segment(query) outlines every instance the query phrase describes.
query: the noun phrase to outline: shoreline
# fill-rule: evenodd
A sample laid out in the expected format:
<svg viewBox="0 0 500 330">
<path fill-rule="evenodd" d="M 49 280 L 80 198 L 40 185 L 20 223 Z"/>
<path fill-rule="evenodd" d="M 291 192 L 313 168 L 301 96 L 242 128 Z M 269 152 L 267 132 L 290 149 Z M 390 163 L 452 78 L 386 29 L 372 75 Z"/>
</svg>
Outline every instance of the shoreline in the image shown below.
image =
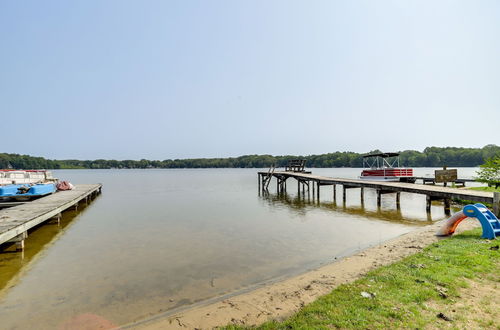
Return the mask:
<svg viewBox="0 0 500 330">
<path fill-rule="evenodd" d="M 431 225 L 420 228 L 360 251 L 331 263 L 312 270 L 302 274 L 264 284 L 244 291 L 213 298 L 196 304 L 161 314 L 142 320 L 121 326 L 120 328 L 141 329 L 211 329 L 215 327 L 232 324 L 237 325 L 257 325 L 272 319 L 281 320 L 291 315 L 307 304 L 330 292 L 339 285 L 352 282 L 360 278 L 369 271 L 378 267 L 390 264 L 412 254 L 419 252 L 426 246 L 443 238 L 435 237 L 435 233 L 446 220 L 442 220 Z M 466 221 L 458 228 L 457 233 L 479 226 L 478 221 Z"/>
</svg>

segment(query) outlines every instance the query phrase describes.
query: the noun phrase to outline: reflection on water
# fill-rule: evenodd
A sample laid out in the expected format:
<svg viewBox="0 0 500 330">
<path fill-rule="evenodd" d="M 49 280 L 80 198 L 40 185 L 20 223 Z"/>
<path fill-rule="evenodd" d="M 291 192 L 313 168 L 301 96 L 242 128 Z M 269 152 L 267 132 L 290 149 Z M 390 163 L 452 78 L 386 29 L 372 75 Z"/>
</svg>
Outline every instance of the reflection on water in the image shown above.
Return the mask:
<svg viewBox="0 0 500 330">
<path fill-rule="evenodd" d="M 292 194 L 284 193 L 271 193 L 264 191 L 259 192 L 260 197 L 274 207 L 279 207 L 286 206 L 295 212 L 304 215 L 309 208 L 319 208 L 332 211 L 341 212 L 366 218 L 371 218 L 375 220 L 384 220 L 389 222 L 420 226 L 426 225 L 434 221 L 432 212 L 426 214 L 424 219 L 421 213 L 411 212 L 411 208 L 405 210 L 410 212 L 403 213 L 401 203 L 392 203 L 386 198 L 394 198 L 395 194 L 384 194 L 385 202 L 382 207 L 375 207 L 376 197 L 375 192 L 371 193 L 365 188 L 364 196 L 359 198 L 359 203 L 353 203 L 353 195 L 348 201 L 339 203 L 332 197 L 331 201 L 321 199 L 317 201 L 311 194 L 303 193 Z M 441 210 L 444 206 L 439 202 L 434 202 L 433 208 L 435 221 L 443 218 Z M 401 193 L 404 204 L 418 203 L 419 197 L 411 194 Z M 460 208 L 452 207 L 452 212 L 460 211 Z"/>
<path fill-rule="evenodd" d="M 401 194 L 401 206 L 397 208 L 394 196 L 383 195 L 381 208 L 376 207 L 376 194 L 366 188 L 363 204 L 358 189 L 348 189 L 346 204 L 333 203 L 331 190 L 323 188 L 320 201 L 311 200 L 304 196 L 288 195 L 258 195 L 256 169 L 194 170 L 90 170 L 56 171 L 55 176 L 77 183 L 103 183 L 103 193 L 81 212 L 65 212 L 60 228 L 53 224 L 42 226 L 30 233 L 23 259 L 17 253 L 0 253 L 0 321 L 4 329 L 55 328 L 82 314 L 98 315 L 116 324 L 124 324 L 195 302 L 249 288 L 264 282 L 299 273 L 332 261 L 337 257 L 405 233 L 420 225 L 446 217 L 440 204 L 433 205 L 431 220 L 425 213 L 425 196 Z M 323 175 L 353 177 L 359 170 L 335 169 L 323 169 Z"/>
<path fill-rule="evenodd" d="M 48 245 L 57 240 L 69 227 L 76 218 L 85 212 L 85 210 L 91 201 L 99 196 L 90 196 L 91 199 L 88 203 L 84 202 L 79 203 L 78 211 L 71 209 L 64 212 L 59 222 L 56 220 L 48 221 L 41 225 L 35 227 L 29 230 L 28 235 L 25 241 L 25 249 L 21 252 L 16 251 L 15 244 L 6 243 L 0 246 L 0 292 L 7 287 L 14 286 L 17 278 L 19 278 L 23 271 L 27 271 L 30 265 Z"/>
</svg>

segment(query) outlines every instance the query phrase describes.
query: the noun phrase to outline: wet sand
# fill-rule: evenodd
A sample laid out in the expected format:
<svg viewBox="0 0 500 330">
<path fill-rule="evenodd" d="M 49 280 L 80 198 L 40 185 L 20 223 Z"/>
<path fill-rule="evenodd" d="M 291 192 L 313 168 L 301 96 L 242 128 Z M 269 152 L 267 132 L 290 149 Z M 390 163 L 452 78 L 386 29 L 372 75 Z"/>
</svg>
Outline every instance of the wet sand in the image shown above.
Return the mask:
<svg viewBox="0 0 500 330">
<path fill-rule="evenodd" d="M 412 254 L 419 252 L 426 246 L 441 239 L 433 235 L 444 222 L 440 221 L 434 224 L 416 230 L 325 266 L 306 273 L 277 283 L 266 285 L 250 292 L 245 293 L 202 305 L 198 305 L 183 311 L 160 314 L 152 318 L 124 326 L 125 328 L 142 329 L 208 329 L 229 324 L 250 325 L 257 325 L 272 319 L 283 319 L 298 311 L 301 307 L 312 302 L 319 297 L 328 293 L 338 285 L 355 281 L 369 271 L 380 266 L 390 264 Z M 479 226 L 479 222 L 471 220 L 462 223 L 456 232 L 460 232 Z"/>
</svg>

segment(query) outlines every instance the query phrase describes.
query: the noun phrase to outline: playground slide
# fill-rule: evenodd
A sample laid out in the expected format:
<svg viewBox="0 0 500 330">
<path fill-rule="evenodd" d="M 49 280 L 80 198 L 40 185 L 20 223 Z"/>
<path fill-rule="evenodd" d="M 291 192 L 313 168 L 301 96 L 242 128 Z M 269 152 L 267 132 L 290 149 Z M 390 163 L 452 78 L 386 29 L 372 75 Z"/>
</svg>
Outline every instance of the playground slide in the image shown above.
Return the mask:
<svg viewBox="0 0 500 330">
<path fill-rule="evenodd" d="M 451 216 L 445 223 L 438 231 L 435 236 L 448 236 L 453 234 L 461 221 L 469 217 L 465 215 L 464 215 L 463 211 L 459 211 Z"/>
<path fill-rule="evenodd" d="M 462 211 L 456 213 L 446 221 L 446 223 L 440 228 L 436 234 L 438 236 L 445 236 L 452 235 L 455 231 L 460 222 L 466 218 L 475 218 L 480 221 L 483 230 L 482 237 L 489 239 L 494 239 L 498 236 L 500 236 L 500 222 L 496 216 L 484 205 L 479 203 L 474 205 L 466 205 Z"/>
</svg>

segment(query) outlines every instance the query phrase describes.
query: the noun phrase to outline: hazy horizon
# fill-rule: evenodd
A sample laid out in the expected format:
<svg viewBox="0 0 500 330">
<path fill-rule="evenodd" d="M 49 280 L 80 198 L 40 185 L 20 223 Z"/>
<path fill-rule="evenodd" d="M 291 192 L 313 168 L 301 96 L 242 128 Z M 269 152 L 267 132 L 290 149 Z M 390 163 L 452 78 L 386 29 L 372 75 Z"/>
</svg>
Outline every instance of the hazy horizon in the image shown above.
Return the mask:
<svg viewBox="0 0 500 330">
<path fill-rule="evenodd" d="M 366 152 L 376 149 L 387 151 L 420 150 L 432 146 L 482 147 L 500 141 L 500 132 L 495 126 L 500 120 L 500 1 L 314 1 L 192 1 L 188 2 L 80 1 L 49 1 L 0 2 L 0 35 L 3 50 L 0 54 L 0 111 L 3 125 L 0 152 L 26 154 L 53 159 L 147 159 L 220 158 L 259 154 L 284 155 L 309 155 L 341 151 Z"/>
<path fill-rule="evenodd" d="M 359 152 L 347 150 L 342 150 L 330 151 L 322 153 L 314 154 L 257 154 L 247 154 L 235 155 L 216 157 L 190 157 L 189 159 L 195 159 L 230 158 L 236 158 L 246 156 L 258 156 L 269 155 L 274 157 L 289 156 L 300 156 L 305 157 L 340 152 L 352 152 L 360 154 L 367 154 L 374 151 L 379 150 L 382 152 L 396 152 L 413 151 L 424 152 L 425 147 L 423 150 L 408 149 L 404 150 L 386 150 L 378 148 L 364 152 Z M 48 158 L 43 155 L 39 155 L 25 154 L 13 152 L 12 154 L 18 154 L 25 155 L 33 157 L 41 157 L 46 159 L 57 160 L 82 160 L 82 161 L 103 159 L 106 160 L 116 160 L 120 161 L 129 160 L 140 161 L 138 160 L 145 159 L 151 161 L 176 160 L 174 159 L 187 159 L 189 158 L 149 158 L 135 158 L 137 159 L 129 158 L 97 158 L 93 159 L 73 158 Z M 450 146 L 444 147 L 445 148 L 468 148 L 470 147 Z M 441 148 L 437 146 L 427 146 L 430 147 L 434 147 Z M 481 149 L 486 146 L 476 148 Z"/>
</svg>

